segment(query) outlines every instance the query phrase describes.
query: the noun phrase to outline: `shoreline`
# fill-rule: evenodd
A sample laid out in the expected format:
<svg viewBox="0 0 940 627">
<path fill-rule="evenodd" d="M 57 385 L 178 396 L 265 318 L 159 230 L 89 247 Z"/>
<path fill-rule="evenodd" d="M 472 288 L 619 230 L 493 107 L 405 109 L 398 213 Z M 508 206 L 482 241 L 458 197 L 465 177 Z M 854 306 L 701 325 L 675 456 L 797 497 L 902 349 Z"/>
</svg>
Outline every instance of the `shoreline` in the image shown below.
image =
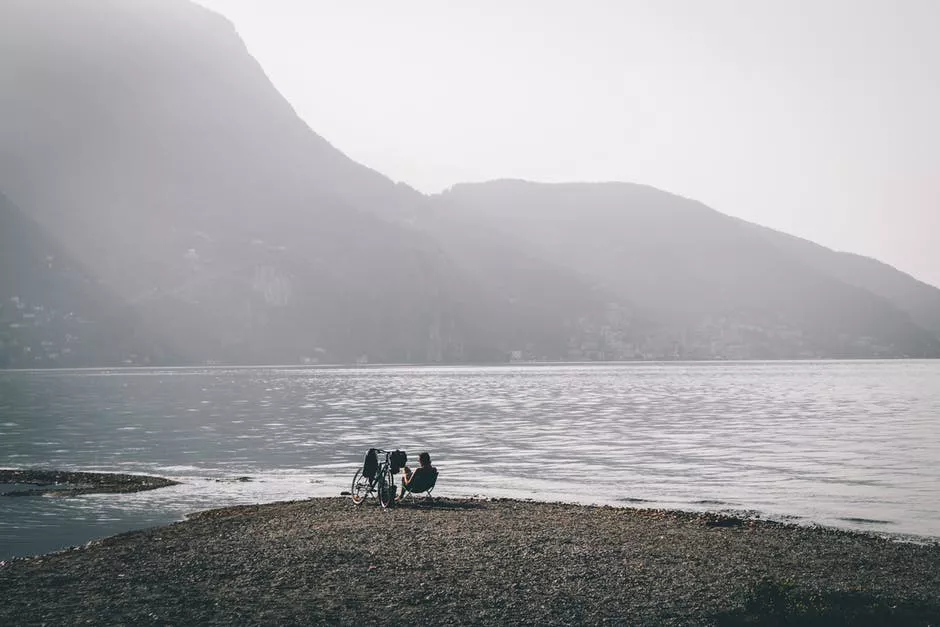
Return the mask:
<svg viewBox="0 0 940 627">
<path fill-rule="evenodd" d="M 705 513 L 498 499 L 440 499 L 411 502 L 384 511 L 371 500 L 356 508 L 348 498 L 328 497 L 200 511 L 170 525 L 121 534 L 55 553 L 15 559 L 0 565 L 0 623 L 13 625 L 67 622 L 212 624 L 398 622 L 427 624 L 518 623 L 751 624 L 776 618 L 922 625 L 940 620 L 940 545 L 899 542 L 870 533 Z"/>
<path fill-rule="evenodd" d="M 254 369 L 321 369 L 326 370 L 400 368 L 489 368 L 526 366 L 655 365 L 735 364 L 776 363 L 825 363 L 924 362 L 931 363 L 940 361 L 940 357 L 917 357 L 905 356 L 893 357 L 873 356 L 851 358 L 829 357 L 810 358 L 748 359 L 645 359 L 570 361 L 564 360 L 546 361 L 442 362 L 403 362 L 345 363 L 233 364 L 141 365 L 86 366 L 21 368 L 0 368 L 0 372 L 29 373 L 82 371 L 93 372 L 158 370 L 231 370 Z"/>
<path fill-rule="evenodd" d="M 514 494 L 489 496 L 467 493 L 443 496 L 453 500 L 514 501 L 548 504 L 562 504 L 589 507 L 607 507 L 648 511 L 665 511 L 681 514 L 777 524 L 802 528 L 814 528 L 873 536 L 891 541 L 924 545 L 940 544 L 940 535 L 934 535 L 895 531 L 888 529 L 845 525 L 838 522 L 853 523 L 882 523 L 886 522 L 859 518 L 841 518 L 837 521 L 821 522 L 788 514 L 737 508 L 698 507 L 699 503 L 684 507 L 680 504 L 663 504 L 641 499 L 625 499 L 614 502 L 605 501 L 595 502 L 559 499 L 551 500 Z M 33 468 L 0 467 L 0 498 L 32 496 L 69 497 L 91 494 L 126 494 L 179 485 L 183 482 L 159 476 L 100 471 L 79 471 Z M 203 512 L 227 508 L 288 502 L 263 500 L 259 502 L 236 505 L 212 505 L 186 513 L 173 522 L 179 522 Z M 64 546 L 54 550 L 13 558 L 18 559 L 71 550 L 76 546 Z M 226 481 L 251 481 L 256 478 L 248 475 L 228 478 L 215 478 L 215 482 Z M 307 498 L 349 497 L 348 489 L 335 494 L 311 496 Z M 4 491 L 4 485 L 30 485 L 39 487 Z M 88 540 L 94 542 L 111 536 L 102 536 Z"/>
</svg>

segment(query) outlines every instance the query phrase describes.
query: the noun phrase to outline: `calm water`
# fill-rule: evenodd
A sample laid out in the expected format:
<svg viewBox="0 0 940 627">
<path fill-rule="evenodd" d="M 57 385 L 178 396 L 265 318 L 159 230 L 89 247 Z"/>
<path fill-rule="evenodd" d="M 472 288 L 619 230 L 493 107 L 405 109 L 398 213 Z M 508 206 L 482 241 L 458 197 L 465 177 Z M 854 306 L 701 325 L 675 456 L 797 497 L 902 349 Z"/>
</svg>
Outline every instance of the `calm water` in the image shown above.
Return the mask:
<svg viewBox="0 0 940 627">
<path fill-rule="evenodd" d="M 0 558 L 53 550 L 122 531 L 181 519 L 185 513 L 222 505 L 338 494 L 345 489 L 368 446 L 430 451 L 441 473 L 438 494 L 531 497 L 538 499 L 711 510 L 754 510 L 773 518 L 903 534 L 940 537 L 940 362 L 750 362 L 740 363 L 424 368 L 318 369 L 287 368 L 0 372 L 0 466 L 153 473 L 182 480 L 181 486 L 132 495 L 94 495 L 72 498 L 0 498 Z"/>
</svg>

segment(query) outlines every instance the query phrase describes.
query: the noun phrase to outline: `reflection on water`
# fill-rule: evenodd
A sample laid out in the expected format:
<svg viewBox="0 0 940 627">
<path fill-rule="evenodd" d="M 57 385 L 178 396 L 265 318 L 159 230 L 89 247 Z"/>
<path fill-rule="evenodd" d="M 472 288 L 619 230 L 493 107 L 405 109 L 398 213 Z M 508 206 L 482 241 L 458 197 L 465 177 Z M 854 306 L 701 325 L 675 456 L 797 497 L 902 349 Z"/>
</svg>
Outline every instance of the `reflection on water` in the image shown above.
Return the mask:
<svg viewBox="0 0 940 627">
<path fill-rule="evenodd" d="M 940 536 L 940 472 L 935 462 L 940 452 L 940 362 L 750 362 L 739 363 L 341 369 L 279 368 L 0 372 L 0 465 L 151 473 L 184 480 L 184 485 L 135 495 L 95 495 L 72 498 L 3 498 L 0 502 L 0 558 L 49 550 L 117 532 L 180 519 L 187 512 L 229 504 L 335 495 L 345 488 L 367 447 L 378 445 L 430 452 L 442 473 L 437 494 L 533 497 L 538 499 L 716 510 L 756 510 L 768 516 L 895 533 Z"/>
</svg>

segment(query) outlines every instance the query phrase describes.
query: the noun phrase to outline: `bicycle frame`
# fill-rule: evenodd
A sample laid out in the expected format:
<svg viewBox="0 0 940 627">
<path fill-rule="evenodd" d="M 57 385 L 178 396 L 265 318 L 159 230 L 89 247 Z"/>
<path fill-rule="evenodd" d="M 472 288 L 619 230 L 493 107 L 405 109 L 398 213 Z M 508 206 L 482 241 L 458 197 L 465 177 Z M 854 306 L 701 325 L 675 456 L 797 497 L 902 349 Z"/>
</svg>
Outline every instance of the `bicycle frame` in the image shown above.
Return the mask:
<svg viewBox="0 0 940 627">
<path fill-rule="evenodd" d="M 353 504 L 359 505 L 368 497 L 376 493 L 383 508 L 387 508 L 394 501 L 397 490 L 394 478 L 391 472 L 391 451 L 376 448 L 376 453 L 379 457 L 379 463 L 374 476 L 369 478 L 362 475 L 363 468 L 359 468 L 354 476 L 351 491 Z"/>
</svg>

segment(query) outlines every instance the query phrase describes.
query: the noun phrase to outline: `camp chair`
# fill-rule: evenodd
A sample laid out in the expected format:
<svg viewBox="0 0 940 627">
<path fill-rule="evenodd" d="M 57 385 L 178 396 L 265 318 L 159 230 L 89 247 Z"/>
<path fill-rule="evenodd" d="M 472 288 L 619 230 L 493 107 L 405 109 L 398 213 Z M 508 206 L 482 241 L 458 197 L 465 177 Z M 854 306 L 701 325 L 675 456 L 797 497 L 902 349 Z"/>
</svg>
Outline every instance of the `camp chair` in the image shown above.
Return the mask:
<svg viewBox="0 0 940 627">
<path fill-rule="evenodd" d="M 397 501 L 403 501 L 409 496 L 416 498 L 414 495 L 424 493 L 424 498 L 428 499 L 432 498 L 431 494 L 435 486 L 438 475 L 438 470 L 432 466 L 433 471 L 429 479 L 423 481 L 411 483 L 402 487 L 402 494 L 398 497 Z"/>
</svg>

